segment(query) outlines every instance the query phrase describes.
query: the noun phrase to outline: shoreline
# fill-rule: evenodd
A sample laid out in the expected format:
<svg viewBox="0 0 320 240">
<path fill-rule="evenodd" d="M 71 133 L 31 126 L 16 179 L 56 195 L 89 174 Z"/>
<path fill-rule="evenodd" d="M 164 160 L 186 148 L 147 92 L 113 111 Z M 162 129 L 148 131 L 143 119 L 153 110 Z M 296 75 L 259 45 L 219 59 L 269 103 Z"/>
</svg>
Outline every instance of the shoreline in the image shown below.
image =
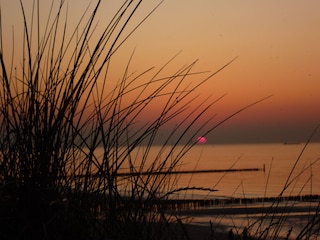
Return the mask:
<svg viewBox="0 0 320 240">
<path fill-rule="evenodd" d="M 300 202 L 292 201 L 273 203 L 251 203 L 246 205 L 242 204 L 227 205 L 221 206 L 205 207 L 194 209 L 177 210 L 176 212 L 178 217 L 184 220 L 190 239 L 227 239 L 229 230 L 232 229 L 237 239 L 243 239 L 239 237 L 246 227 L 253 238 L 260 239 L 261 234 L 271 235 L 277 233 L 277 239 L 287 239 L 287 235 L 290 234 L 289 239 L 295 239 L 314 218 L 319 222 L 320 201 L 302 201 Z"/>
</svg>

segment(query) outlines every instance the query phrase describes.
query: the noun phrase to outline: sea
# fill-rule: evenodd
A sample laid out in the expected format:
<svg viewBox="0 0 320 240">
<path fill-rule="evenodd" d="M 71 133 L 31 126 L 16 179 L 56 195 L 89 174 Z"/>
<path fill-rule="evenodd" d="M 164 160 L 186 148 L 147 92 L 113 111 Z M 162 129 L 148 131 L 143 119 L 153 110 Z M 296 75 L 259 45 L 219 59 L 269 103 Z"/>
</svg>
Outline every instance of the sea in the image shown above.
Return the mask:
<svg viewBox="0 0 320 240">
<path fill-rule="evenodd" d="M 171 187 L 174 193 L 173 196 L 179 198 L 222 198 L 226 197 L 245 198 L 288 196 L 316 195 L 320 194 L 320 143 L 280 143 L 258 144 L 205 144 L 194 145 L 186 154 L 182 156 L 174 170 L 179 170 L 170 177 L 174 179 L 174 183 Z M 151 165 L 161 151 L 161 146 L 152 146 L 148 154 L 147 160 Z M 179 146 L 174 152 L 179 152 Z M 159 155 L 166 155 L 165 151 Z"/>
</svg>

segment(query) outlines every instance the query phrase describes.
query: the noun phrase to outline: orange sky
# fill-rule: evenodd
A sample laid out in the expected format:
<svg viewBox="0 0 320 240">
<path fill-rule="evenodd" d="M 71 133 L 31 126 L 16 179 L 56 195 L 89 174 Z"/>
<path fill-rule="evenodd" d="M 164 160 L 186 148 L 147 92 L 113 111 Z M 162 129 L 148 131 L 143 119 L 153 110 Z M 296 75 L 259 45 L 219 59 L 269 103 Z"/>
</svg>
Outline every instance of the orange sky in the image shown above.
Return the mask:
<svg viewBox="0 0 320 240">
<path fill-rule="evenodd" d="M 167 70 L 170 72 L 199 58 L 195 70 L 215 70 L 235 57 L 238 59 L 198 90 L 202 100 L 211 94 L 213 99 L 227 92 L 226 97 L 216 105 L 208 115 L 217 114 L 222 118 L 245 105 L 272 94 L 273 97 L 241 114 L 220 129 L 217 133 L 236 139 L 230 141 L 241 141 L 241 136 L 246 135 L 244 141 L 253 141 L 257 139 L 261 141 L 268 141 L 305 140 L 320 121 L 320 98 L 319 94 L 320 86 L 320 1 L 316 0 L 305 1 L 291 0 L 250 1 L 226 0 L 222 1 L 202 0 L 166 0 L 154 14 L 140 28 L 128 41 L 115 58 L 114 64 L 116 71 L 114 77 L 125 66 L 131 53 L 135 49 L 134 59 L 131 66 L 132 71 L 140 72 L 152 66 L 159 68 L 169 59 L 182 49 L 182 53 Z M 2 18 L 7 20 L 2 23 L 6 33 L 5 40 L 11 41 L 11 25 L 17 25 L 20 20 L 19 0 L 0 0 L 2 14 Z M 68 16 L 70 24 L 76 21 L 90 1 L 69 0 L 69 12 Z M 114 1 L 103 1 L 99 16 L 99 27 L 107 22 L 113 10 L 117 8 Z M 141 18 L 157 1 L 146 1 L 142 6 L 136 17 Z M 47 10 L 52 0 L 43 0 L 40 5 Z M 15 36 L 19 36 L 19 28 L 15 26 Z M 33 1 L 22 1 L 27 5 Z M 199 81 L 197 77 L 191 81 Z M 47 12 L 43 11 L 44 17 Z"/>
</svg>

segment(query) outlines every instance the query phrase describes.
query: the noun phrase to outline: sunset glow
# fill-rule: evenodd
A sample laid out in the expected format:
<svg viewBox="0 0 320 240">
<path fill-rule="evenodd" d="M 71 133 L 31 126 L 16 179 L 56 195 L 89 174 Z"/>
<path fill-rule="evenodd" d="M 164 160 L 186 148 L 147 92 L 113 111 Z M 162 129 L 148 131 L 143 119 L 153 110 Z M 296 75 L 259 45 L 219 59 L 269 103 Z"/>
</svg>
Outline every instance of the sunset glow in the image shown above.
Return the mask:
<svg viewBox="0 0 320 240">
<path fill-rule="evenodd" d="M 138 74 L 152 67 L 159 69 L 174 55 L 182 51 L 174 61 L 166 67 L 163 75 L 170 75 L 182 66 L 199 59 L 192 72 L 209 71 L 213 72 L 235 57 L 239 57 L 232 64 L 215 76 L 196 93 L 201 96 L 192 103 L 195 107 L 210 95 L 213 102 L 224 94 L 228 94 L 203 116 L 208 119 L 217 114 L 216 123 L 235 112 L 242 107 L 270 95 L 273 97 L 234 118 L 230 123 L 220 126 L 227 132 L 224 136 L 230 135 L 241 141 L 255 141 L 258 137 L 263 141 L 281 141 L 293 135 L 305 139 L 320 121 L 320 70 L 319 65 L 320 47 L 319 14 L 320 2 L 315 0 L 309 1 L 278 1 L 255 2 L 249 1 L 188 1 L 179 0 L 175 1 L 165 1 L 157 10 L 125 43 L 113 57 L 110 67 L 110 84 L 114 84 L 122 77 L 130 55 L 134 51 L 129 70 Z M 22 19 L 16 16 L 16 12 L 21 12 L 19 1 L 2 1 L 1 4 L 4 32 L 11 33 L 5 35 L 3 40 L 8 48 L 4 56 L 10 55 L 12 50 L 12 30 L 14 31 L 15 45 L 22 39 Z M 88 5 L 87 1 L 68 0 L 68 30 L 73 28 Z M 120 3 L 106 1 L 101 4 L 96 32 L 100 31 L 111 16 L 112 10 L 119 7 Z M 140 19 L 156 5 L 152 1 L 144 3 L 136 14 L 134 22 Z M 45 22 L 51 5 L 51 1 L 43 1 L 40 5 L 43 10 L 42 16 Z M 196 84 L 208 76 L 204 74 L 191 77 L 184 84 Z M 27 13 L 31 14 L 32 2 L 24 2 Z M 229 129 L 240 133 L 245 129 L 249 133 L 236 136 Z M 161 111 L 162 100 L 154 108 L 154 112 Z M 19 53 L 19 44 L 15 48 L 15 54 Z M 93 34 L 92 39 L 98 38 L 99 34 Z M 45 24 L 39 28 L 44 32 Z M 16 62 L 17 67 L 22 62 Z M 145 116 L 145 122 L 150 120 Z"/>
</svg>

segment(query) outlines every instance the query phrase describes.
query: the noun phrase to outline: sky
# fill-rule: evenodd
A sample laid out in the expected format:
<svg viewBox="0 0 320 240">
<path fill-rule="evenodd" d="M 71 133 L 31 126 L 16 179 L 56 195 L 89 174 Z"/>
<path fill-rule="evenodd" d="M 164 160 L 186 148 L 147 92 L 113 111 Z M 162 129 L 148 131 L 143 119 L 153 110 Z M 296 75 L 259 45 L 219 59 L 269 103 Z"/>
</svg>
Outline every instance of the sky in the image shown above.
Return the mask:
<svg viewBox="0 0 320 240">
<path fill-rule="evenodd" d="M 138 72 L 153 66 L 159 68 L 177 53 L 182 51 L 166 71 L 171 72 L 198 59 L 195 70 L 213 72 L 237 56 L 234 62 L 196 91 L 200 94 L 199 100 L 192 103 L 194 107 L 209 95 L 213 100 L 224 94 L 228 94 L 207 113 L 207 117 L 215 115 L 218 122 L 243 107 L 267 96 L 273 96 L 237 115 L 207 136 L 207 142 L 268 142 L 305 141 L 320 122 L 320 29 L 320 1 L 316 0 L 303 1 L 293 0 L 244 1 L 232 0 L 215 1 L 209 0 L 165 0 L 161 5 L 135 33 L 131 36 L 115 58 L 115 70 L 124 68 L 132 52 L 135 51 L 131 67 Z M 19 0 L 0 0 L 4 29 L 6 41 L 10 42 L 12 25 L 19 25 Z M 68 14 L 69 24 L 75 23 L 91 0 L 68 0 Z M 107 22 L 117 8 L 120 1 L 103 1 L 98 17 L 101 25 Z M 144 1 L 134 19 L 133 24 L 148 13 L 159 1 Z M 44 19 L 52 0 L 43 0 L 41 4 Z M 22 1 L 27 7 L 32 5 L 32 0 Z M 19 38 L 19 28 L 15 26 L 15 35 Z M 314 140 L 320 140 L 320 133 L 316 133 Z M 158 111 L 156 105 L 153 111 Z M 196 76 L 194 82 L 199 81 Z"/>
</svg>

